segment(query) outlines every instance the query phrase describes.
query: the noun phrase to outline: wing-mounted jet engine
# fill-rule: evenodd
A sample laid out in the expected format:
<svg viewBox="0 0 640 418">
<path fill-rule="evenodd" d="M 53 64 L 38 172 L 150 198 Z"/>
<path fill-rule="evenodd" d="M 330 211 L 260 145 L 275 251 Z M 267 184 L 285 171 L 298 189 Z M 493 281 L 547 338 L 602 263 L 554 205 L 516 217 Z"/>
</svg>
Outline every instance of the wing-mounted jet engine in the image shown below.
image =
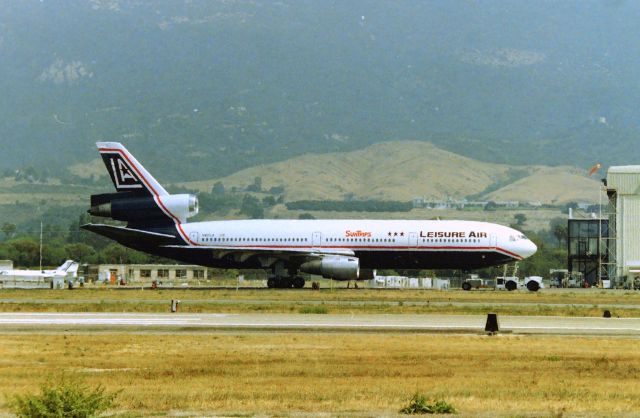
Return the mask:
<svg viewBox="0 0 640 418">
<path fill-rule="evenodd" d="M 326 278 L 332 278 L 338 280 L 356 280 L 360 278 L 360 274 L 359 259 L 355 257 L 337 256 L 327 256 L 320 259 L 309 261 L 300 265 L 300 271 L 311 274 L 321 275 Z"/>
</svg>

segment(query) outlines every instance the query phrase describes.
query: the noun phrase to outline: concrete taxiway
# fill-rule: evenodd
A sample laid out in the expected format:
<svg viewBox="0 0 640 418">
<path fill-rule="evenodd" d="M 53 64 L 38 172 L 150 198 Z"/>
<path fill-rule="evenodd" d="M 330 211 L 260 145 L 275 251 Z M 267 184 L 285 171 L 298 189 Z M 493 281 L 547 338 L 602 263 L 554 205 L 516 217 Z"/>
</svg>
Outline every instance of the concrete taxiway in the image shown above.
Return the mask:
<svg viewBox="0 0 640 418">
<path fill-rule="evenodd" d="M 197 314 L 93 313 L 0 313 L 0 332 L 23 331 L 27 332 L 68 331 L 167 331 L 295 331 L 322 332 L 412 332 L 483 333 L 486 317 L 479 315 L 387 315 L 377 314 L 365 315 L 309 314 Z M 516 334 L 602 335 L 640 337 L 640 318 L 614 318 L 519 316 L 499 316 L 500 331 Z"/>
</svg>

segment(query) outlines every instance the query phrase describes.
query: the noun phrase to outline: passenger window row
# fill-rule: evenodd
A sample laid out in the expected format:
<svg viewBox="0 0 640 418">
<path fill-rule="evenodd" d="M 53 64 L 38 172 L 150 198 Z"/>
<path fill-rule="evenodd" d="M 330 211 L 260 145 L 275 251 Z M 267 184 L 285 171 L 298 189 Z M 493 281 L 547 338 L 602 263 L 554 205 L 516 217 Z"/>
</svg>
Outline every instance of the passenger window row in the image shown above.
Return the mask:
<svg viewBox="0 0 640 418">
<path fill-rule="evenodd" d="M 201 240 L 204 242 L 306 242 L 309 240 L 306 238 L 270 238 L 272 239 L 266 238 L 216 238 L 206 237 Z"/>
<path fill-rule="evenodd" d="M 226 242 L 224 243 L 231 242 L 236 243 L 240 242 L 244 243 L 259 242 L 267 242 L 271 243 L 280 242 L 308 242 L 308 238 L 228 238 L 220 238 L 206 237 L 201 240 L 204 242 Z M 364 242 L 387 243 L 396 243 L 396 238 L 326 238 L 324 242 Z M 480 239 L 463 238 L 451 239 L 427 239 L 423 238 L 422 243 L 454 243 L 463 242 L 476 243 L 480 242 Z"/>
</svg>

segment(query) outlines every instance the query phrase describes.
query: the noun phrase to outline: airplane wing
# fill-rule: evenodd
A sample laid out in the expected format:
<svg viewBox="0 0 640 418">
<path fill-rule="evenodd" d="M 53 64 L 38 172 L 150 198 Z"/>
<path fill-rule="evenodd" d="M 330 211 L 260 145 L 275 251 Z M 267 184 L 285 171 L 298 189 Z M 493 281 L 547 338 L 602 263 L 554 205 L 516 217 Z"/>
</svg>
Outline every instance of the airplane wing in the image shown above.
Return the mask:
<svg viewBox="0 0 640 418">
<path fill-rule="evenodd" d="M 195 251 L 201 251 L 205 250 L 212 253 L 214 258 L 231 258 L 235 261 L 239 262 L 243 262 L 252 257 L 258 257 L 265 268 L 280 260 L 293 260 L 297 259 L 300 263 L 329 256 L 354 256 L 355 254 L 352 250 L 344 249 L 320 249 L 316 248 L 302 249 L 290 249 L 286 248 L 272 249 L 267 249 L 260 247 L 243 247 L 197 246 L 163 245 L 162 248 L 171 248 Z"/>
<path fill-rule="evenodd" d="M 149 246 L 187 251 L 206 251 L 217 259 L 227 258 L 237 262 L 242 263 L 253 257 L 258 258 L 262 266 L 266 268 L 281 260 L 290 261 L 301 264 L 307 261 L 314 260 L 329 256 L 354 256 L 354 251 L 347 249 L 320 249 L 316 248 L 294 249 L 283 248 L 275 249 L 269 249 L 261 247 L 239 247 L 175 245 L 179 239 L 175 235 L 147 231 L 119 226 L 100 224 L 84 224 L 82 228 L 99 234 L 125 245 L 138 247 L 143 246 Z"/>
</svg>

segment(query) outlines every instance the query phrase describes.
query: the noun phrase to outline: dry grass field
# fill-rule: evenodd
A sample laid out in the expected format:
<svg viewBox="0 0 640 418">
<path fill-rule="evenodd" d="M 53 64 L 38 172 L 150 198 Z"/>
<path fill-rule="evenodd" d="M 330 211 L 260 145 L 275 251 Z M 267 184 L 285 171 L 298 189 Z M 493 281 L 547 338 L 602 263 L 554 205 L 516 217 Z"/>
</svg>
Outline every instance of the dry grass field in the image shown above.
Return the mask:
<svg viewBox="0 0 640 418">
<path fill-rule="evenodd" d="M 525 291 L 510 292 L 502 291 L 454 291 L 421 290 L 327 289 L 317 292 L 306 289 L 302 290 L 193 290 L 173 289 L 151 290 L 119 290 L 112 288 L 85 288 L 71 290 L 0 290 L 0 312 L 168 312 L 172 298 L 180 300 L 180 311 L 195 313 L 205 312 L 236 313 L 264 312 L 269 313 L 318 313 L 313 307 L 321 307 L 322 313 L 338 314 L 343 313 L 363 314 L 372 313 L 407 314 L 485 314 L 490 311 L 505 315 L 531 315 L 600 317 L 606 308 L 619 317 L 640 317 L 640 293 L 631 291 L 584 289 L 548 289 L 536 293 Z"/>
<path fill-rule="evenodd" d="M 396 415 L 417 390 L 429 398 L 445 400 L 457 408 L 462 416 L 632 416 L 640 410 L 640 354 L 636 339 L 545 337 L 366 334 L 251 333 L 247 334 L 79 334 L 0 334 L 0 410 L 7 412 L 10 395 L 32 392 L 48 377 L 64 374 L 82 376 L 91 387 L 101 383 L 111 390 L 123 390 L 117 399 L 117 414 L 126 416 L 180 414 L 192 416 L 213 415 L 271 415 L 284 416 L 325 412 L 340 416 L 363 416 Z"/>
<path fill-rule="evenodd" d="M 548 417 L 571 416 L 634 416 L 640 409 L 640 355 L 637 338 L 498 335 L 494 336 L 396 333 L 251 332 L 194 330 L 174 331 L 141 327 L 127 332 L 82 331 L 70 332 L 60 328 L 37 330 L 0 329 L 0 415 L 10 412 L 9 401 L 14 394 L 35 393 L 46 379 L 64 375 L 81 376 L 89 386 L 104 385 L 109 390 L 121 390 L 113 413 L 117 416 L 254 416 L 315 416 L 322 412 L 332 416 L 395 416 L 417 390 L 433 400 L 443 399 L 458 409 L 460 416 Z M 610 305 L 615 316 L 639 316 L 640 292 L 595 290 L 548 290 L 536 293 L 524 292 L 342 289 L 315 291 L 255 290 L 120 290 L 90 287 L 72 290 L 0 290 L 0 311 L 54 311 L 168 312 L 170 299 L 181 299 L 181 312 L 251 312 L 366 313 L 486 313 L 489 309 L 505 314 L 547 314 L 573 316 L 601 316 L 603 307 Z M 323 306 L 322 312 L 310 308 Z"/>
<path fill-rule="evenodd" d="M 178 288 L 149 290 L 142 290 L 134 284 L 124 289 L 118 286 L 107 286 L 99 284 L 71 290 L 27 289 L 0 289 L 0 300 L 46 299 L 51 300 L 124 300 L 135 299 L 164 300 L 173 298 L 198 299 L 252 300 L 256 299 L 275 300 L 305 300 L 328 301 L 335 300 L 358 301 L 458 301 L 494 302 L 543 303 L 559 303 L 574 304 L 583 303 L 640 304 L 640 292 L 628 290 L 580 289 L 543 289 L 539 292 L 519 291 L 509 292 L 505 291 L 483 290 L 464 291 L 460 290 L 404 289 L 346 289 L 346 282 L 334 282 L 334 290 L 327 287 L 319 291 L 313 291 L 309 289 L 244 289 L 236 290 L 232 288 L 222 289 L 184 289 Z M 235 284 L 234 279 L 225 284 Z"/>
</svg>

